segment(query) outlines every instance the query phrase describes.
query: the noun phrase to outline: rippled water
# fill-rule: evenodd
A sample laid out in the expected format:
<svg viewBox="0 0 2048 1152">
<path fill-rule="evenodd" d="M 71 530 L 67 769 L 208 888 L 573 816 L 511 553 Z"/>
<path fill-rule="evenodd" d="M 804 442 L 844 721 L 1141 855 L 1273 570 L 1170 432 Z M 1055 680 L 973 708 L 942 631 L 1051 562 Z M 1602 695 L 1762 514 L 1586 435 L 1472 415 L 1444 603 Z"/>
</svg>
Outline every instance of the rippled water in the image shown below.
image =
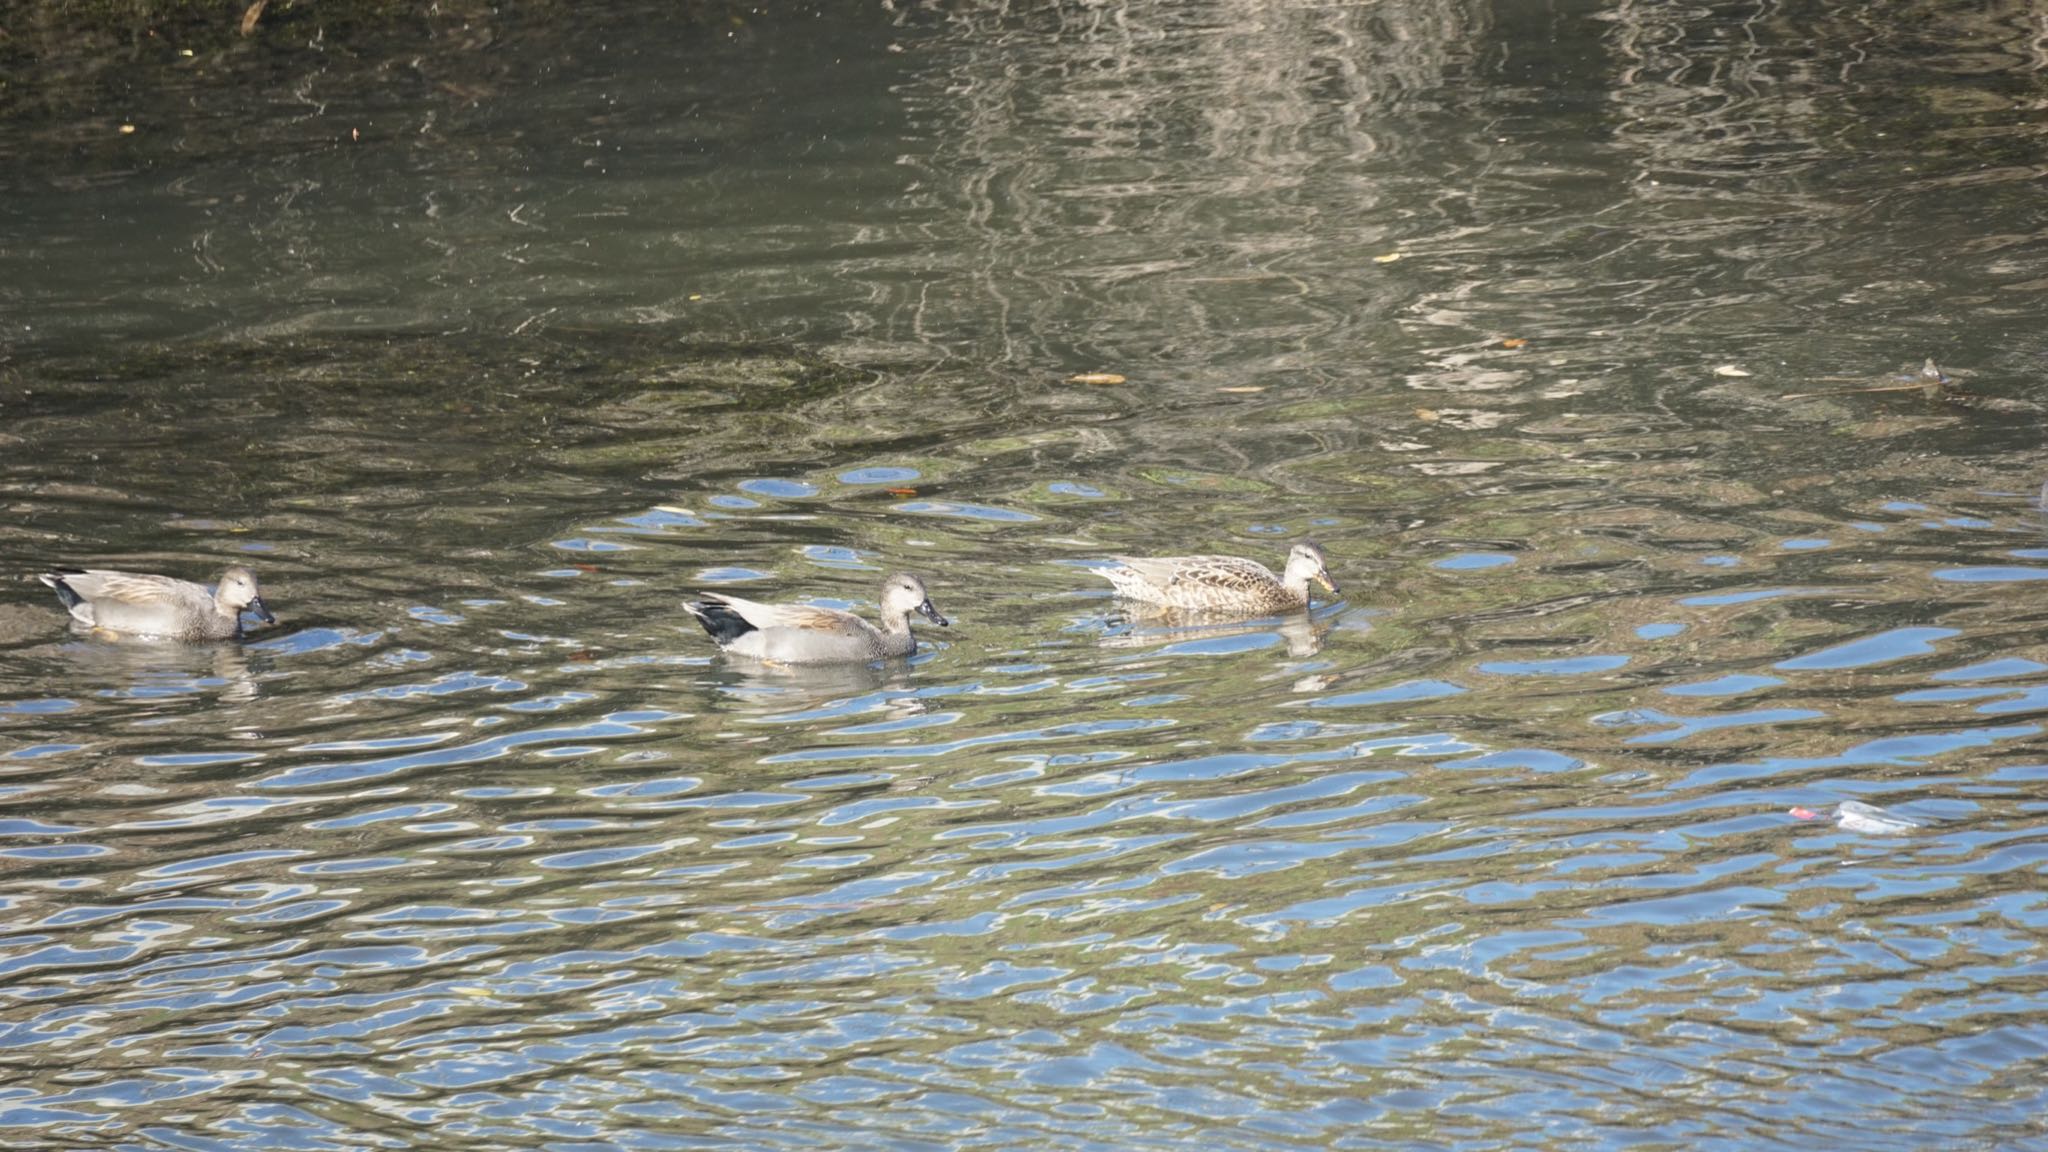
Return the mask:
<svg viewBox="0 0 2048 1152">
<path fill-rule="evenodd" d="M 2043 470 L 2038 28 L 2026 7 L 1389 3 L 1164 3 L 584 14 L 442 12 L 424 29 L 324 28 L 289 8 L 251 46 L 150 40 L 96 84 L 15 85 L 0 141 L 0 542 L 15 582 L 0 603 L 0 1126 L 10 1147 L 82 1148 L 2044 1148 L 2046 636 Z M 676 605 L 706 586 L 860 607 L 891 567 L 923 572 L 953 626 L 892 667 L 779 674 L 723 661 Z M 1226 550 L 1274 562 L 1304 535 L 1324 542 L 1345 594 L 1309 618 L 1187 630 L 1126 618 L 1087 564 L 1110 553 Z M 209 576 L 231 558 L 255 564 L 281 624 L 236 647 L 114 644 L 72 633 L 34 572 L 79 561 Z M 1853 799 L 1918 825 L 1886 836 L 1791 817 Z M 1927 398 L 1909 374 L 1932 355 L 1960 391 Z"/>
</svg>

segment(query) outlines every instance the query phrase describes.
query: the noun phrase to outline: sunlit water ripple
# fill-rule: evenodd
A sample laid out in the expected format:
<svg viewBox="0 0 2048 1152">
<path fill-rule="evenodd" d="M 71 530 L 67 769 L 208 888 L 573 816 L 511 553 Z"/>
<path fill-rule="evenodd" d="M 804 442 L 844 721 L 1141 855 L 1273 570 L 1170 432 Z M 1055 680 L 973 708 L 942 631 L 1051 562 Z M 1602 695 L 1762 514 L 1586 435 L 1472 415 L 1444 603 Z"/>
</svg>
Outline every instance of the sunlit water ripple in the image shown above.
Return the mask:
<svg viewBox="0 0 2048 1152">
<path fill-rule="evenodd" d="M 653 103 L 568 133 L 591 71 L 535 94 L 535 124 L 645 182 L 521 167 L 482 144 L 411 158 L 468 181 L 394 221 L 395 240 L 352 229 L 361 204 L 417 203 L 403 171 L 342 185 L 318 152 L 89 195 L 160 197 L 289 176 L 349 190 L 336 205 L 308 193 L 207 249 L 253 263 L 215 291 L 146 306 L 154 255 L 107 272 L 109 299 L 218 330 L 168 351 L 88 350 L 75 284 L 0 295 L 49 329 L 0 366 L 0 532 L 20 583 L 0 606 L 0 1128 L 11 1147 L 274 1148 L 2044 1148 L 2042 717 L 2048 706 L 2039 418 L 1900 394 L 1807 397 L 1840 373 L 1878 384 L 1935 349 L 1982 395 L 2014 397 L 2045 349 L 2029 308 L 2041 247 L 1988 157 L 2033 132 L 1999 85 L 2030 42 L 2025 21 L 1953 29 L 1951 56 L 1909 46 L 1819 69 L 1777 25 L 1709 6 L 1692 22 L 1621 8 L 1535 31 L 1469 5 L 1136 6 L 1066 10 L 767 17 L 671 88 L 650 80 L 682 47 L 622 38 L 618 82 Z M 921 571 L 953 625 L 892 666 L 791 672 L 725 661 L 677 606 L 702 587 L 856 607 L 889 569 Z M 203 575 L 230 557 L 257 565 L 282 624 L 236 646 L 117 644 L 68 632 L 36 566 L 84 559 Z M 1326 544 L 1344 593 L 1308 617 L 1199 628 L 1128 618 L 1087 567 L 1112 553 L 1221 548 L 1271 561 L 1309 534 Z M 1885 169 L 1816 124 L 1891 109 L 1894 132 L 1936 121 L 1918 170 Z M 774 69 L 792 106 L 834 116 L 828 144 L 769 131 L 739 78 Z M 1890 109 L 1895 74 L 1967 75 L 1986 68 L 1975 100 Z M 1913 822 L 1894 835 L 1793 818 L 1853 799 Z M 1967 270 L 1940 263 L 1971 210 L 2004 240 Z M 54 201 L 0 216 L 0 235 L 61 237 Z M 403 294 L 420 234 L 450 246 L 427 287 Z M 457 97 L 437 133 L 523 112 Z M 319 255 L 349 274 L 304 291 L 291 262 Z M 164 335 L 111 304 L 103 320 L 134 340 Z M 858 367 L 748 343 L 767 333 Z"/>
</svg>

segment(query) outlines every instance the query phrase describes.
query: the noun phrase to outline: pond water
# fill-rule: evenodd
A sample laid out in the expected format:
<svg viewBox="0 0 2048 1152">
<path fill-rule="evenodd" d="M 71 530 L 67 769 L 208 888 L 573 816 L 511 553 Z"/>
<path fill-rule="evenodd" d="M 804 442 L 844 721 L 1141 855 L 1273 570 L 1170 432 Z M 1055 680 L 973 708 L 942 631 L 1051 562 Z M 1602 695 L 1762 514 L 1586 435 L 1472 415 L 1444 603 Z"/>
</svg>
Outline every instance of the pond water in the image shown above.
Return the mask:
<svg viewBox="0 0 2048 1152">
<path fill-rule="evenodd" d="M 249 40 L 168 28 L 113 45 L 105 68 L 17 76 L 0 109 L 0 544 L 0 1132 L 17 1148 L 1802 1149 L 2046 1148 L 2048 524 L 2043 515 L 2043 51 L 2027 5 L 1171 1 L 1055 5 L 439 7 L 416 23 L 323 25 L 316 5 L 271 12 Z M 893 568 L 921 572 L 952 625 L 896 665 L 797 674 L 726 661 L 678 607 L 706 587 L 856 607 Z M 1322 541 L 1344 592 L 1306 618 L 1181 630 L 1129 617 L 1087 567 L 1112 553 L 1230 552 L 1274 563 L 1305 536 Z M 238 645 L 117 644 L 72 632 L 35 572 L 82 562 L 202 578 L 250 562 L 280 622 Z M 1842 801 L 1877 805 L 1911 827 L 1828 820 Z M 19 24 L 18 53 L 62 33 Z"/>
</svg>

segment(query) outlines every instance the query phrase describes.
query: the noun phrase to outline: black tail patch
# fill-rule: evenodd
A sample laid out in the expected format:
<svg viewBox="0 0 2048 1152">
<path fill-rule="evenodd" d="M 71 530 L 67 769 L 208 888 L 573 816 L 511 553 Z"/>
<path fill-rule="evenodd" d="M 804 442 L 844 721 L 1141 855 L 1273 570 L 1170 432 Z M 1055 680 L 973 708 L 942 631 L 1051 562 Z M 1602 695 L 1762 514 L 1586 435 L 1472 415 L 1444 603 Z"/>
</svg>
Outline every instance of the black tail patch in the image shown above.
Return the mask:
<svg viewBox="0 0 2048 1152">
<path fill-rule="evenodd" d="M 85 600 L 63 580 L 66 575 L 79 574 L 80 570 L 59 569 L 56 573 L 43 575 L 39 578 L 57 593 L 62 604 L 67 610 L 79 604 Z"/>
<path fill-rule="evenodd" d="M 709 600 L 684 605 L 719 646 L 727 645 L 747 633 L 755 630 L 754 626 L 725 604 Z"/>
</svg>

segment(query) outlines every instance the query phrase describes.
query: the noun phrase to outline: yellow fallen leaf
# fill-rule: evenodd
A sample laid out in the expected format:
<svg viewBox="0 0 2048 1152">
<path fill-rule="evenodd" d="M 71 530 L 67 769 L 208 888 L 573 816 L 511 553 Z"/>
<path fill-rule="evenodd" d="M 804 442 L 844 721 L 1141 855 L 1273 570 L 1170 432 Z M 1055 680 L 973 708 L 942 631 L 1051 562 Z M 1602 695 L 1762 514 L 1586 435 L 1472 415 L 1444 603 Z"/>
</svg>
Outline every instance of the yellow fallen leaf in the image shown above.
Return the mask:
<svg viewBox="0 0 2048 1152">
<path fill-rule="evenodd" d="M 1733 365 L 1723 365 L 1716 367 L 1713 371 L 1715 375 L 1726 377 L 1750 377 L 1751 373 Z"/>
<path fill-rule="evenodd" d="M 1376 263 L 1386 264 L 1396 262 L 1402 258 L 1403 253 L 1396 251 L 1373 257 L 1373 261 Z"/>
<path fill-rule="evenodd" d="M 1435 422 L 1440 418 L 1438 412 L 1434 410 L 1425 408 L 1419 408 L 1414 411 L 1417 418 L 1425 422 Z"/>
<path fill-rule="evenodd" d="M 1126 382 L 1126 377 L 1119 374 L 1104 372 L 1092 372 L 1077 374 L 1068 378 L 1067 382 L 1074 383 L 1109 385 L 1122 384 Z"/>
<path fill-rule="evenodd" d="M 120 134 L 125 135 L 134 134 L 137 126 L 127 123 L 120 125 L 118 130 Z"/>
<path fill-rule="evenodd" d="M 1526 338 L 1508 338 L 1501 341 L 1503 348 L 1516 349 L 1526 346 L 1529 342 Z"/>
<path fill-rule="evenodd" d="M 1264 386 L 1225 386 L 1217 389 L 1222 393 L 1245 394 L 1264 392 Z"/>
</svg>

